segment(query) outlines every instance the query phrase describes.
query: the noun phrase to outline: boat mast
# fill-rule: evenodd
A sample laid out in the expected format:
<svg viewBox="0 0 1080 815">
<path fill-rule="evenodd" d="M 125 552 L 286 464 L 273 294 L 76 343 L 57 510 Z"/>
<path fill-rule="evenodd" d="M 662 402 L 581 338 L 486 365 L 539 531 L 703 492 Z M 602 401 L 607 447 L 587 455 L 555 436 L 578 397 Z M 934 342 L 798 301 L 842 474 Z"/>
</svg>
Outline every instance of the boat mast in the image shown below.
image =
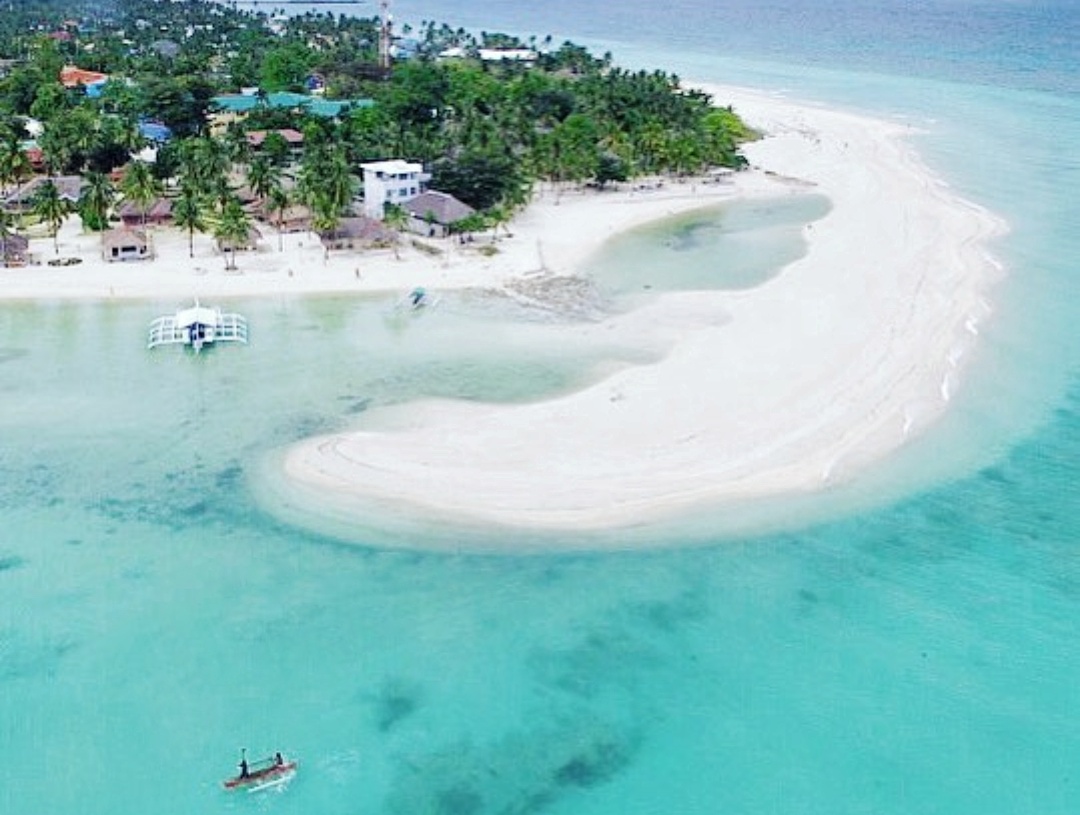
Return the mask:
<svg viewBox="0 0 1080 815">
<path fill-rule="evenodd" d="M 384 73 L 388 73 L 391 65 L 392 21 L 390 10 L 390 0 L 381 0 L 380 7 L 379 57 L 379 66 Z"/>
</svg>

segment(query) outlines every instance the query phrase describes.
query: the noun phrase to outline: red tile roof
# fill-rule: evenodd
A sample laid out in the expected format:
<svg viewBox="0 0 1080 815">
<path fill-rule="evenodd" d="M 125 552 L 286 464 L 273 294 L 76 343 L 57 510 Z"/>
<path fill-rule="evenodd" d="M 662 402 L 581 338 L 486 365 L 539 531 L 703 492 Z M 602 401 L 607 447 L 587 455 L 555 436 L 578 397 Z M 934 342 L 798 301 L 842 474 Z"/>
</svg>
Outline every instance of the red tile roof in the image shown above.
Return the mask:
<svg viewBox="0 0 1080 815">
<path fill-rule="evenodd" d="M 73 65 L 67 65 L 61 69 L 59 77 L 61 83 L 66 87 L 71 88 L 81 85 L 88 85 L 108 79 L 108 75 L 103 73 L 81 69 Z"/>
</svg>

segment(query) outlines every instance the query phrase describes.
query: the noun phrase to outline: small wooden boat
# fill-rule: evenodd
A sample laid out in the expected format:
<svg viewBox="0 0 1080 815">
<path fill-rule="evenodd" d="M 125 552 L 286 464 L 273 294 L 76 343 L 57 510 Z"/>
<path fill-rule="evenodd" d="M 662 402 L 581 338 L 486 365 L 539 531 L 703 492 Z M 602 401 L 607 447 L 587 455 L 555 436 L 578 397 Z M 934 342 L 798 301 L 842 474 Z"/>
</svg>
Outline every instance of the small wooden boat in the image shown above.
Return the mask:
<svg viewBox="0 0 1080 815">
<path fill-rule="evenodd" d="M 271 757 L 248 764 L 246 757 L 246 752 L 242 752 L 239 775 L 222 781 L 224 788 L 231 791 L 242 790 L 256 792 L 285 784 L 295 776 L 298 766 L 297 761 L 285 759 L 280 752 Z"/>
</svg>

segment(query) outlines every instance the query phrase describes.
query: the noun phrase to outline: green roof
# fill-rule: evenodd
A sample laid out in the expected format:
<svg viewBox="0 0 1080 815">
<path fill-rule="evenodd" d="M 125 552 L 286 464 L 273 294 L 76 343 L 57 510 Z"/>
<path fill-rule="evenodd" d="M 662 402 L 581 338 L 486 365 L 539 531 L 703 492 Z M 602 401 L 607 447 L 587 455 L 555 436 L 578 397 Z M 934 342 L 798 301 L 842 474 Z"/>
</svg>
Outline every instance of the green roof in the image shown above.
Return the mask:
<svg viewBox="0 0 1080 815">
<path fill-rule="evenodd" d="M 371 107 L 374 103 L 372 99 L 328 100 L 320 97 L 288 92 L 275 92 L 266 95 L 266 103 L 269 107 L 290 109 L 303 108 L 315 115 L 331 118 L 339 115 L 346 107 Z M 214 106 L 222 110 L 235 113 L 247 113 L 261 104 L 260 98 L 254 95 L 238 94 L 230 94 L 213 97 L 212 102 Z"/>
</svg>

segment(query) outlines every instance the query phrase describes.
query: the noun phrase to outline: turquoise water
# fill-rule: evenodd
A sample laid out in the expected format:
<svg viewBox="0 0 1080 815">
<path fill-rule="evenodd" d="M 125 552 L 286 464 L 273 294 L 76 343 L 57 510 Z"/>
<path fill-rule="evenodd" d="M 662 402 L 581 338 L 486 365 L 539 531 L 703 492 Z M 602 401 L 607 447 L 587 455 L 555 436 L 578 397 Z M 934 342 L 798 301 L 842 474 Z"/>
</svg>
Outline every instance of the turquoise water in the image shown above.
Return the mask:
<svg viewBox="0 0 1080 815">
<path fill-rule="evenodd" d="M 376 536 L 343 542 L 285 525 L 255 499 L 251 477 L 273 451 L 299 437 L 347 426 L 372 408 L 428 394 L 520 401 L 577 387 L 617 365 L 646 361 L 661 348 L 579 347 L 560 323 L 539 316 L 524 325 L 506 303 L 449 298 L 419 322 L 387 320 L 387 301 L 278 300 L 237 303 L 252 321 L 252 345 L 197 357 L 143 351 L 145 323 L 177 303 L 0 305 L 0 813 L 499 813 L 999 813 L 1080 811 L 1077 773 L 1080 492 L 1080 359 L 1070 329 L 1076 318 L 1074 191 L 1078 187 L 1077 8 L 1071 3 L 880 2 L 724 4 L 676 0 L 663 16 L 653 4 L 546 3 L 397 2 L 398 19 L 433 17 L 456 24 L 591 37 L 627 61 L 676 67 L 686 77 L 751 84 L 910 121 L 926 131 L 916 142 L 927 163 L 967 197 L 1005 216 L 1012 231 L 993 247 L 1007 274 L 989 295 L 995 317 L 982 327 L 980 352 L 941 427 L 860 484 L 859 507 L 769 533 L 681 548 L 674 532 L 649 552 L 505 558 L 381 550 Z M 230 797 L 218 789 L 244 746 L 254 756 L 280 749 L 299 758 L 302 772 L 284 792 Z"/>
</svg>

